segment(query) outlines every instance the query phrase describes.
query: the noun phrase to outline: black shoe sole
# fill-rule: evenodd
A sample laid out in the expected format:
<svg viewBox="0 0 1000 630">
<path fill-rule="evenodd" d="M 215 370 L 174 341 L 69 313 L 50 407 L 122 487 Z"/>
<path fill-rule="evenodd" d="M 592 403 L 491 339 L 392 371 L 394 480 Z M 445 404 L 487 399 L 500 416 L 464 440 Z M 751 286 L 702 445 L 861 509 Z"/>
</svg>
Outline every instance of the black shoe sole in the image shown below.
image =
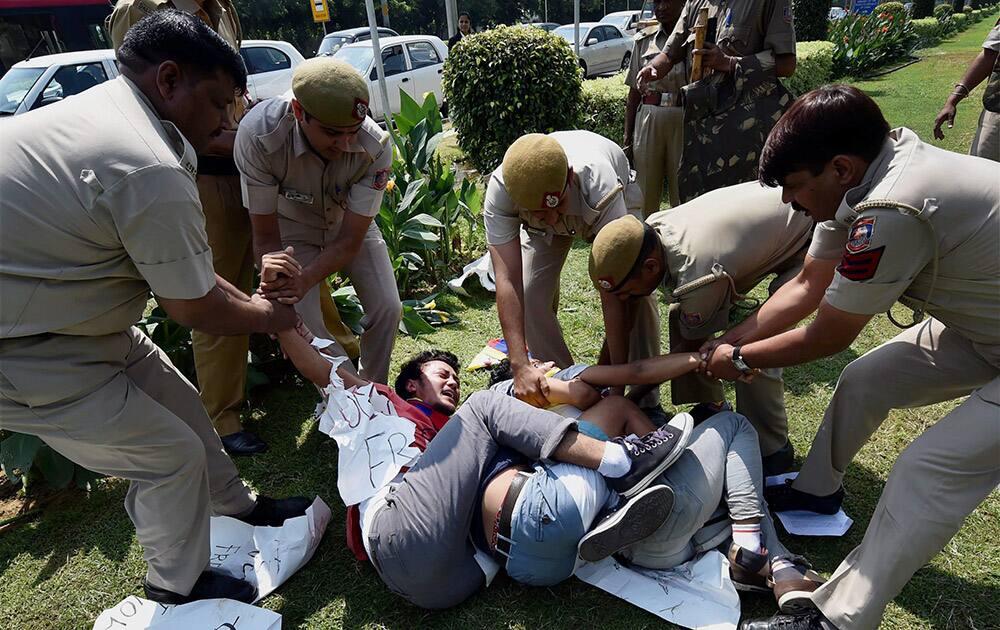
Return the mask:
<svg viewBox="0 0 1000 630">
<path fill-rule="evenodd" d="M 674 500 L 673 490 L 666 486 L 655 486 L 640 493 L 605 522 L 599 523 L 597 527 L 584 536 L 579 543 L 578 556 L 586 562 L 596 562 L 608 557 L 620 550 L 652 535 L 663 523 L 672 511 Z"/>
<path fill-rule="evenodd" d="M 800 591 L 790 591 L 777 598 L 778 606 L 781 612 L 787 614 L 799 614 L 817 610 L 816 604 L 812 601 L 810 592 L 798 590 Z"/>
</svg>

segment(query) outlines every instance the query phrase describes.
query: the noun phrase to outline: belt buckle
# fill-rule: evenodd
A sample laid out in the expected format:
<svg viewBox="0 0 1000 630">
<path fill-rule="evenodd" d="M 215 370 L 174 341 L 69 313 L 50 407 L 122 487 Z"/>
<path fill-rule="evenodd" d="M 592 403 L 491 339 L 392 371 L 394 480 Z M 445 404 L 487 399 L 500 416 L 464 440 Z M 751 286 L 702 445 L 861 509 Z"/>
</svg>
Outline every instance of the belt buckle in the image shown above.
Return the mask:
<svg viewBox="0 0 1000 630">
<path fill-rule="evenodd" d="M 673 92 L 662 92 L 660 96 L 660 107 L 669 107 L 673 105 Z"/>
</svg>

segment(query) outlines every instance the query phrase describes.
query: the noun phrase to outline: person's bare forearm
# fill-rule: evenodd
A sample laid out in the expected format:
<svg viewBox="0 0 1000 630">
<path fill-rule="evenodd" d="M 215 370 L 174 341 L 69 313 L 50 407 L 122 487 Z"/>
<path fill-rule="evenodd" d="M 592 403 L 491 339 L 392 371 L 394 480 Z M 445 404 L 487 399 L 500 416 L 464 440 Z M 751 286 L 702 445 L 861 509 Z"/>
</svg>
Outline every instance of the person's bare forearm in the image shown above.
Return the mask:
<svg viewBox="0 0 1000 630">
<path fill-rule="evenodd" d="M 514 279 L 508 278 L 502 280 L 497 277 L 496 290 L 496 298 L 499 318 L 502 332 L 508 348 L 508 354 L 512 367 L 516 369 L 529 364 L 524 333 L 524 319 L 523 290 L 520 286 L 520 277 L 515 286 Z"/>
<path fill-rule="evenodd" d="M 630 87 L 626 103 L 625 118 L 624 136 L 623 140 L 626 147 L 633 147 L 636 114 L 641 100 L 641 94 L 637 89 Z"/>
<path fill-rule="evenodd" d="M 319 255 L 311 262 L 303 267 L 302 273 L 303 283 L 307 288 L 311 288 L 324 280 L 331 275 L 341 270 L 355 258 L 361 246 L 361 240 L 338 238 L 325 247 Z"/>
<path fill-rule="evenodd" d="M 260 269 L 263 255 L 282 250 L 280 227 L 279 229 L 277 214 L 250 214 L 252 230 L 252 243 L 255 265 Z"/>
<path fill-rule="evenodd" d="M 291 308 L 259 298 L 255 299 L 240 292 L 224 280 L 217 276 L 217 284 L 202 298 L 191 300 L 179 300 L 156 296 L 159 303 L 173 319 L 182 325 L 210 334 L 226 336 L 262 332 L 269 333 L 276 332 L 294 324 L 294 316 L 291 312 Z M 280 309 L 290 309 L 288 314 Z"/>
<path fill-rule="evenodd" d="M 963 94 L 961 88 L 956 88 L 949 96 L 947 101 L 953 105 L 956 105 L 989 76 L 996 62 L 998 52 L 994 51 L 983 49 L 968 67 L 960 82 L 968 91 Z"/>
<path fill-rule="evenodd" d="M 634 301 L 624 302 L 616 296 L 608 294 L 602 291 L 600 295 L 602 303 L 602 308 L 604 319 L 607 350 L 607 359 L 610 364 L 619 364 L 627 362 L 629 354 L 629 334 L 634 323 L 635 309 Z"/>
<path fill-rule="evenodd" d="M 635 361 L 618 365 L 609 365 L 589 366 L 580 375 L 580 379 L 593 386 L 618 386 L 652 384 L 659 384 L 690 372 L 698 367 L 699 359 L 697 353 L 675 353 Z"/>
</svg>

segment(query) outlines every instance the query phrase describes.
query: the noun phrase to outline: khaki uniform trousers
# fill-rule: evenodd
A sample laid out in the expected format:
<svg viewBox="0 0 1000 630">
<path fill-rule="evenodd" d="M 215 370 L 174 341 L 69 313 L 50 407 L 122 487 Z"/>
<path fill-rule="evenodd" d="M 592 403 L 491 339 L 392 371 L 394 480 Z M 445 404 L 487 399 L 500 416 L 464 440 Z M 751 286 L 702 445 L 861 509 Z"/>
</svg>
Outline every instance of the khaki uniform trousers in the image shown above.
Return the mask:
<svg viewBox="0 0 1000 630">
<path fill-rule="evenodd" d="M 534 358 L 545 361 L 554 361 L 560 368 L 573 365 L 573 358 L 563 336 L 557 317 L 558 308 L 560 275 L 575 237 L 554 235 L 550 245 L 543 234 L 521 230 L 522 276 L 524 295 L 524 309 L 525 335 L 529 350 Z M 655 299 L 650 296 L 638 301 L 635 324 L 630 336 L 630 360 L 659 356 L 659 316 Z M 641 406 L 648 407 L 658 404 L 658 390 L 654 390 L 641 401 Z"/>
<path fill-rule="evenodd" d="M 197 182 L 205 219 L 205 226 L 213 256 L 213 263 L 216 273 L 245 293 L 253 291 L 253 261 L 250 219 L 242 204 L 239 176 L 198 175 Z M 219 336 L 192 330 L 192 341 L 195 365 L 202 401 L 219 435 L 224 436 L 241 431 L 241 413 L 244 406 L 249 344 L 249 335 Z"/>
<path fill-rule="evenodd" d="M 976 132 L 970 148 L 970 155 L 977 156 L 1000 162 L 1000 114 L 983 109 L 980 116 Z"/>
<path fill-rule="evenodd" d="M 671 207 L 676 207 L 680 202 L 678 190 L 678 169 L 683 148 L 684 108 L 641 104 L 636 114 L 633 148 L 634 163 L 637 181 L 643 194 L 643 216 L 648 217 L 651 213 L 658 212 L 665 179 L 668 185 L 668 196 Z"/>
<path fill-rule="evenodd" d="M 783 372 L 781 368 L 767 368 L 761 370 L 749 384 L 738 381 L 734 383 L 736 398 L 736 411 L 748 418 L 758 434 L 762 456 L 766 457 L 780 450 L 788 441 L 788 424 L 784 398 Z M 726 396 L 721 381 L 696 373 L 690 373 L 671 381 L 671 396 L 673 405 L 693 403 L 722 401 Z M 668 323 L 670 352 L 696 352 L 707 339 L 687 340 L 681 335 L 678 309 L 675 305 L 669 312 Z M 769 296 L 798 274 L 803 264 L 805 252 L 804 250 L 782 263 L 774 272 L 778 274 L 768 286 Z"/>
<path fill-rule="evenodd" d="M 842 374 L 815 441 L 793 487 L 816 494 L 831 494 L 840 484 L 848 464 L 892 409 L 919 407 L 972 394 L 968 399 L 915 439 L 895 463 L 861 544 L 848 555 L 828 582 L 813 594 L 813 601 L 839 629 L 877 628 L 887 604 L 900 592 L 911 576 L 945 546 L 960 528 L 965 519 L 1000 482 L 1000 345 L 988 346 L 972 342 L 932 318 L 904 332 L 849 364 Z"/>
<path fill-rule="evenodd" d="M 402 307 L 386 244 L 376 223 L 372 220 L 357 255 L 343 270 L 353 285 L 365 312 L 361 324 L 364 330 L 360 340 L 360 377 L 374 382 L 386 383 L 391 355 L 402 314 Z M 282 246 L 293 246 L 296 259 L 303 265 L 308 265 L 321 253 L 325 245 L 324 236 L 335 238 L 336 231 L 327 231 L 279 217 L 279 227 L 282 238 Z M 344 347 L 326 327 L 320 293 L 322 288 L 327 292 L 327 285 L 322 282 L 308 291 L 301 301 L 296 304 L 296 309 L 308 328 L 317 336 L 333 340 L 333 353 L 340 356 L 350 356 Z"/>
<path fill-rule="evenodd" d="M 236 468 L 225 452 L 194 387 L 173 367 L 166 355 L 135 327 L 123 332 L 98 337 L 46 335 L 0 340 L 0 428 L 38 436 L 59 453 L 90 470 L 131 481 L 124 503 L 148 563 L 147 579 L 151 584 L 186 595 L 210 560 L 210 514 L 242 516 L 253 510 L 255 496 L 239 478 Z"/>
</svg>

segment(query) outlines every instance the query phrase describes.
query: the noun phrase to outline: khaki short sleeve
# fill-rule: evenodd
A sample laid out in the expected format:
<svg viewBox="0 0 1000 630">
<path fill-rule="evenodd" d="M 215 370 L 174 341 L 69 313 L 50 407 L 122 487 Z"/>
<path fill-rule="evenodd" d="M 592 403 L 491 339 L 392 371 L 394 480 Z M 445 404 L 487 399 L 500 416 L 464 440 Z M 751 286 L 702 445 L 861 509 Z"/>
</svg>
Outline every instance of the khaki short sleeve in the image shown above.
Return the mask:
<svg viewBox="0 0 1000 630">
<path fill-rule="evenodd" d="M 143 17 L 148 14 L 148 10 L 142 3 L 131 0 L 118 0 L 113 11 L 106 20 L 106 26 L 111 36 L 113 48 L 117 51 L 123 42 L 125 35 L 129 28 Z"/>
<path fill-rule="evenodd" d="M 367 217 L 373 217 L 378 214 L 386 186 L 391 173 L 393 151 L 387 135 L 381 153 L 374 159 L 361 179 L 354 183 L 349 190 L 347 202 L 347 208 L 353 213 Z"/>
<path fill-rule="evenodd" d="M 848 228 L 834 221 L 827 221 L 815 224 L 811 241 L 808 251 L 808 255 L 814 258 L 827 260 L 841 258 L 847 238 L 847 232 Z"/>
<path fill-rule="evenodd" d="M 678 297 L 679 304 L 676 306 L 679 326 L 681 334 L 685 339 L 694 340 L 702 339 L 714 333 L 727 328 L 729 312 L 731 307 L 730 298 L 731 289 L 727 280 L 721 278 L 710 284 Z"/>
<path fill-rule="evenodd" d="M 517 208 L 507 192 L 502 179 L 501 169 L 499 167 L 492 175 L 488 184 L 484 202 L 483 211 L 486 234 L 488 244 L 493 246 L 502 245 L 518 238 L 522 222 L 517 212 Z"/>
<path fill-rule="evenodd" d="M 774 54 L 796 54 L 796 44 L 791 0 L 768 0 L 765 5 L 762 21 L 766 30 L 763 48 L 772 50 Z"/>
<path fill-rule="evenodd" d="M 108 208 L 123 246 L 154 294 L 171 299 L 196 299 L 205 296 L 216 284 L 212 255 L 205 230 L 204 218 L 196 184 L 190 175 L 177 166 L 151 166 L 127 176 L 108 192 L 104 203 Z"/>
<path fill-rule="evenodd" d="M 690 32 L 689 25 L 693 23 L 693 18 L 690 13 L 691 1 L 685 3 L 685 4 L 679 17 L 667 41 L 665 49 L 670 60 L 676 64 L 681 60 L 681 54 L 689 36 Z"/>
<path fill-rule="evenodd" d="M 998 20 L 998 25 L 992 28 L 982 46 L 984 49 L 996 52 L 1000 52 L 1000 20 Z"/>
<path fill-rule="evenodd" d="M 858 314 L 877 314 L 890 308 L 912 283 L 915 277 L 930 263 L 933 256 L 933 243 L 930 230 L 920 219 L 902 214 L 893 209 L 869 211 L 853 223 L 849 231 L 841 262 L 826 293 L 826 302 L 841 310 Z"/>
<path fill-rule="evenodd" d="M 272 214 L 276 213 L 279 191 L 279 181 L 271 169 L 268 156 L 261 145 L 260 140 L 250 128 L 254 124 L 246 119 L 254 116 L 256 110 L 251 110 L 237 131 L 234 149 L 234 160 L 240 173 L 240 179 L 243 202 L 250 214 Z"/>
</svg>

